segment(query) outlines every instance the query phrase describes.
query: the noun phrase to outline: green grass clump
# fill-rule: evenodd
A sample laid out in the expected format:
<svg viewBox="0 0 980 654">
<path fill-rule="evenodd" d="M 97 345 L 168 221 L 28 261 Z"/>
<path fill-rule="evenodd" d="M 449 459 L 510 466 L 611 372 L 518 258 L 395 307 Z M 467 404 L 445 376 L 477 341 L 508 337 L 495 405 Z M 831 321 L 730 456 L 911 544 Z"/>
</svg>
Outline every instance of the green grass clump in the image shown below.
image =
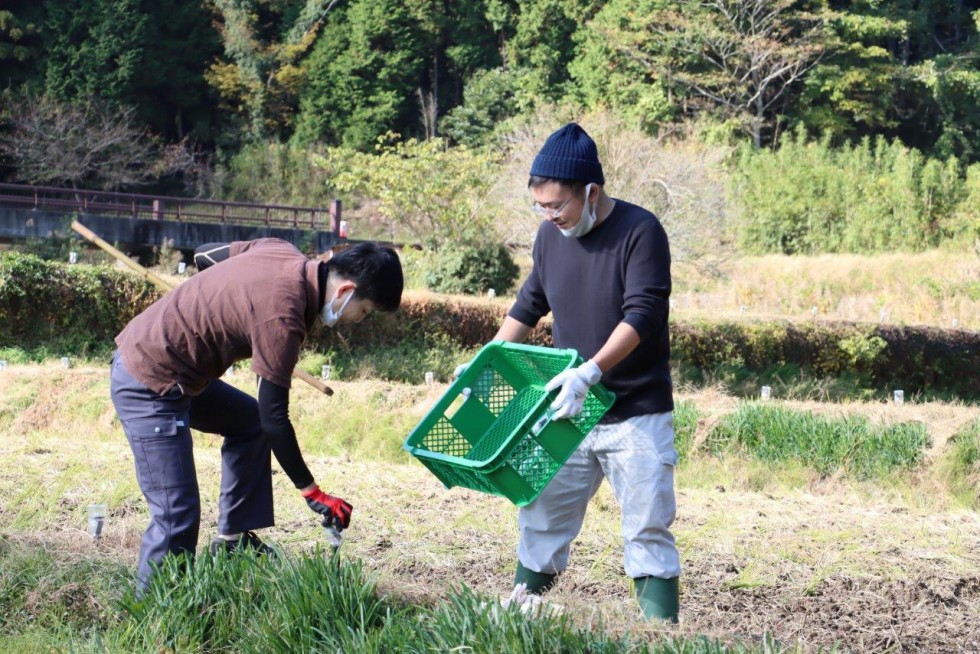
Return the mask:
<svg viewBox="0 0 980 654">
<path fill-rule="evenodd" d="M 666 638 L 654 641 L 577 627 L 568 615 L 548 612 L 527 616 L 516 606 L 505 608 L 496 600 L 461 587 L 436 606 L 405 604 L 378 594 L 373 581 L 366 577 L 360 564 L 319 555 L 276 560 L 224 554 L 214 557 L 167 557 L 142 600 L 129 595 L 119 603 L 121 619 L 102 632 L 70 635 L 74 650 L 278 653 L 322 651 L 326 652 L 414 654 L 456 651 L 491 654 L 504 652 L 635 653 L 713 654 L 762 651 L 758 647 L 730 646 L 703 638 Z"/>
<path fill-rule="evenodd" d="M 690 401 L 675 401 L 673 415 L 675 435 L 675 447 L 678 452 L 679 456 L 683 457 L 687 455 L 693 442 L 699 416 L 698 410 L 694 402 Z"/>
<path fill-rule="evenodd" d="M 122 627 L 132 651 L 215 651 L 264 652 L 355 651 L 370 632 L 379 631 L 393 611 L 381 601 L 372 582 L 365 579 L 359 563 L 338 565 L 338 561 L 321 556 L 293 560 L 267 561 L 248 556 L 232 556 L 222 553 L 217 556 L 202 556 L 190 561 L 182 557 L 167 557 L 143 599 L 127 598 L 124 603 L 126 619 Z"/>
<path fill-rule="evenodd" d="M 939 473 L 944 477 L 951 494 L 968 508 L 976 510 L 980 508 L 980 419 L 978 419 L 950 439 L 947 450 L 938 466 Z"/>
<path fill-rule="evenodd" d="M 743 403 L 708 436 L 709 447 L 716 454 L 735 449 L 741 449 L 765 461 L 779 462 L 793 460 L 803 462 L 825 476 L 841 471 L 859 479 L 880 478 L 897 469 L 911 469 L 920 463 L 929 441 L 924 424 L 904 423 L 892 426 L 873 425 L 864 416 L 821 417 L 811 413 L 755 403 Z"/>
</svg>

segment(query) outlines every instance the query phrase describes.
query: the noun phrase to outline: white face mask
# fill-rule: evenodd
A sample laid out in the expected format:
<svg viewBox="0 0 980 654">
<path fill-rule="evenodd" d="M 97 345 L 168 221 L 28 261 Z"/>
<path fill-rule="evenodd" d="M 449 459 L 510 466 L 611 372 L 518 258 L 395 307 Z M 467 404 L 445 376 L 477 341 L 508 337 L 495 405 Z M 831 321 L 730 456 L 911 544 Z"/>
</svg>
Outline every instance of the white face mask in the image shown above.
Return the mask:
<svg viewBox="0 0 980 654">
<path fill-rule="evenodd" d="M 565 237 L 574 238 L 578 238 L 583 236 L 589 232 L 594 226 L 597 220 L 596 211 L 596 206 L 590 205 L 588 200 L 590 191 L 593 184 L 586 184 L 585 191 L 585 202 L 582 210 L 582 214 L 578 223 L 570 229 L 563 229 L 559 228 L 561 232 Z"/>
<path fill-rule="evenodd" d="M 321 321 L 328 327 L 334 327 L 340 319 L 347 305 L 353 297 L 355 292 L 351 291 L 341 305 L 340 309 L 334 313 L 333 308 L 333 304 L 339 298 L 336 296 L 325 304 L 320 314 Z"/>
</svg>

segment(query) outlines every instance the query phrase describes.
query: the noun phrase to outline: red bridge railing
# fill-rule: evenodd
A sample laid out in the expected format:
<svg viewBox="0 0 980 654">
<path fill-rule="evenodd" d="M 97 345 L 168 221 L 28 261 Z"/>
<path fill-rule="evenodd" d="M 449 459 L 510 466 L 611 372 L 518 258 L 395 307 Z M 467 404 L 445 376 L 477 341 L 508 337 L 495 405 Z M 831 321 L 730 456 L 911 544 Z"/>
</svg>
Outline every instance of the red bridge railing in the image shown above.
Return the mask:
<svg viewBox="0 0 980 654">
<path fill-rule="evenodd" d="M 11 184 L 0 184 L 0 206 L 63 212 L 108 215 L 124 218 L 137 218 L 155 220 L 187 222 L 222 223 L 336 231 L 340 216 L 340 204 L 336 200 L 329 209 L 208 200 L 39 186 Z"/>
</svg>

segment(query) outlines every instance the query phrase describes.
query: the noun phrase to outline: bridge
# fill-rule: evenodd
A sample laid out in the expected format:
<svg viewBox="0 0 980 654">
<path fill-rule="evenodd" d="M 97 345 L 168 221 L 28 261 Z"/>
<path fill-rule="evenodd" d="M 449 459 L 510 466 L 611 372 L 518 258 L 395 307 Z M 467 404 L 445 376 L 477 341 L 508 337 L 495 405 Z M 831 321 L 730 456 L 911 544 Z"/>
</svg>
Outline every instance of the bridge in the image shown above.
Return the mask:
<svg viewBox="0 0 980 654">
<path fill-rule="evenodd" d="M 302 207 L 234 202 L 14 184 L 0 184 L 0 241 L 13 242 L 36 238 L 66 237 L 73 234 L 69 224 L 76 218 L 107 241 L 130 253 L 143 253 L 155 247 L 167 246 L 187 254 L 203 243 L 277 237 L 322 253 L 346 241 L 346 233 L 342 233 L 341 204 L 337 199 L 327 208 Z"/>
</svg>

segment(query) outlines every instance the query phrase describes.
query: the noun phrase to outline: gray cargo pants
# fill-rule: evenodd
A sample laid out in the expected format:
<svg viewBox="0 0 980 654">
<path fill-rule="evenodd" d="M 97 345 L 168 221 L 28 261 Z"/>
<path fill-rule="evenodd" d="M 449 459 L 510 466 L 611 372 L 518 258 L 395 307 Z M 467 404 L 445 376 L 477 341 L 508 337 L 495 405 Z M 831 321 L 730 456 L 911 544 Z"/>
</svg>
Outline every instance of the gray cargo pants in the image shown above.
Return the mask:
<svg viewBox="0 0 980 654">
<path fill-rule="evenodd" d="M 520 540 L 518 550 L 519 562 L 530 571 L 552 574 L 561 572 L 567 567 L 571 543 L 582 527 L 588 503 L 606 477 L 622 510 L 621 529 L 624 546 L 624 565 L 626 574 L 633 579 L 648 576 L 670 579 L 681 575 L 679 555 L 670 527 L 675 518 L 674 468 L 679 458 L 674 445 L 673 414 L 667 412 L 637 416 L 618 423 L 597 425 L 535 500 L 519 511 Z"/>
<path fill-rule="evenodd" d="M 111 367 L 111 398 L 133 452 L 138 482 L 149 506 L 150 524 L 143 535 L 137 571 L 138 589 L 145 590 L 154 567 L 168 553 L 188 553 L 193 556 L 197 546 L 200 522 L 200 499 L 192 448 L 191 428 L 225 437 L 221 449 L 222 469 L 219 502 L 218 532 L 230 534 L 274 525 L 270 444 L 261 429 L 256 399 L 219 380 L 212 381 L 199 396 L 185 396 L 178 387 L 161 397 L 130 376 L 118 351 L 113 357 Z"/>
</svg>

